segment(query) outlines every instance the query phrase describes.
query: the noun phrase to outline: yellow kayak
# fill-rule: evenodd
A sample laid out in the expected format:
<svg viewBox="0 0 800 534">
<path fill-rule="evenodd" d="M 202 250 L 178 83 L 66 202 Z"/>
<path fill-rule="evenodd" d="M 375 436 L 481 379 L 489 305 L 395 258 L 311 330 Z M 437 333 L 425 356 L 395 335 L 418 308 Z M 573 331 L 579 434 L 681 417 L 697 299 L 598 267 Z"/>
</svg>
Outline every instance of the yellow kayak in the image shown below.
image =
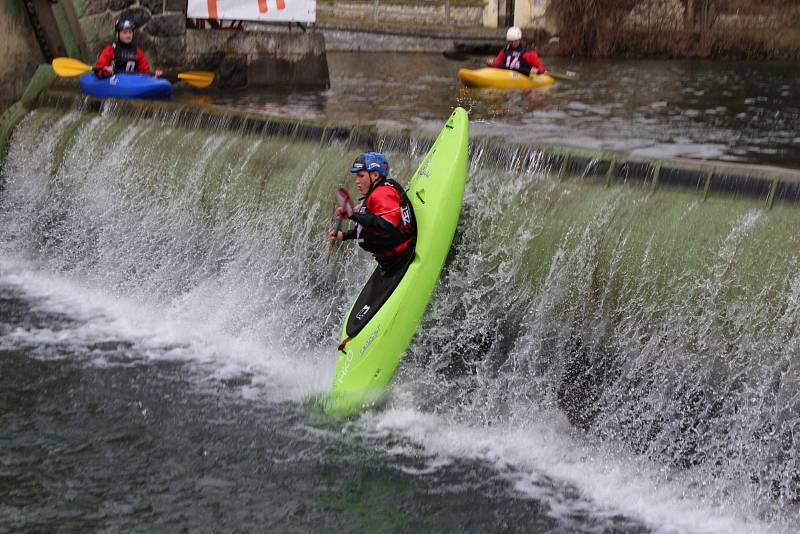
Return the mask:
<svg viewBox="0 0 800 534">
<path fill-rule="evenodd" d="M 527 76 L 517 71 L 488 67 L 473 70 L 464 68 L 458 70 L 458 78 L 468 87 L 511 89 L 528 89 L 545 87 L 554 83 L 555 79 L 547 74 L 535 74 L 531 76 Z"/>
</svg>

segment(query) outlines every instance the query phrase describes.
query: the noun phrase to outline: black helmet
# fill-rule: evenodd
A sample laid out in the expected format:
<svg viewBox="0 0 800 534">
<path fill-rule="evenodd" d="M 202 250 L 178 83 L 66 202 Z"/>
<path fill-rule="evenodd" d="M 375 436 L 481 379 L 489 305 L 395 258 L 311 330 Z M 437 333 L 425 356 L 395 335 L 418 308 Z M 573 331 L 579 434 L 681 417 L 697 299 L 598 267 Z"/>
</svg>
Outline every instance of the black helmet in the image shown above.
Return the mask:
<svg viewBox="0 0 800 534">
<path fill-rule="evenodd" d="M 126 29 L 135 30 L 135 25 L 133 21 L 129 19 L 118 19 L 115 24 L 115 29 L 116 33 L 120 33 L 122 31 Z"/>
</svg>

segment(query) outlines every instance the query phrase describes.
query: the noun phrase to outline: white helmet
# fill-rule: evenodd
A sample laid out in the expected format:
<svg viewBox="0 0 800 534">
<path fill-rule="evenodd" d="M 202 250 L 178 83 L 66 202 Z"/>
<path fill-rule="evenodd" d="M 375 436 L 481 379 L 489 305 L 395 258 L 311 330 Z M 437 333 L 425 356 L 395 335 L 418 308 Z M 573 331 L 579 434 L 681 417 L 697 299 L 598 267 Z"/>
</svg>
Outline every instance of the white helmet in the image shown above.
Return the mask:
<svg viewBox="0 0 800 534">
<path fill-rule="evenodd" d="M 507 29 L 506 40 L 510 42 L 511 41 L 522 40 L 522 33 L 519 27 L 514 26 Z"/>
</svg>

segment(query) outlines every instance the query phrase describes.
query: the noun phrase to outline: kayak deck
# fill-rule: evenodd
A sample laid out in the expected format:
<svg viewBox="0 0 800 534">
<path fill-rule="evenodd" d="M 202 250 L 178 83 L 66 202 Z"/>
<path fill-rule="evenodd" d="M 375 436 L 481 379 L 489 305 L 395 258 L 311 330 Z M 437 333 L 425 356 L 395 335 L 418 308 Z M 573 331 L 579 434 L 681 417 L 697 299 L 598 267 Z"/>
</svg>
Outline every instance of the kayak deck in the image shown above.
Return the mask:
<svg viewBox="0 0 800 534">
<path fill-rule="evenodd" d="M 100 98 L 128 98 L 151 99 L 168 99 L 172 93 L 172 85 L 168 80 L 141 73 L 119 74 L 106 78 L 100 79 L 93 73 L 88 73 L 80 76 L 79 81 L 82 91 L 86 94 Z"/>
<path fill-rule="evenodd" d="M 511 89 L 532 89 L 546 87 L 553 84 L 556 80 L 548 74 L 538 74 L 531 76 L 527 76 L 517 71 L 505 69 L 501 69 L 489 67 L 479 69 L 469 69 L 463 68 L 458 70 L 458 77 L 467 87 L 486 88 Z"/>
</svg>

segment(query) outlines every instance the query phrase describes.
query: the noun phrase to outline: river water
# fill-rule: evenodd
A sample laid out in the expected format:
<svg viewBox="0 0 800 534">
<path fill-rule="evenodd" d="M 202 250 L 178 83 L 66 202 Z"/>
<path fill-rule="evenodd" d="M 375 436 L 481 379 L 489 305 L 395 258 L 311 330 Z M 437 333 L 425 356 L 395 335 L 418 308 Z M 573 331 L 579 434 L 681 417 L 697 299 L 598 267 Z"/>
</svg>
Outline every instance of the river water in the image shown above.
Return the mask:
<svg viewBox="0 0 800 534">
<path fill-rule="evenodd" d="M 338 122 L 373 122 L 432 131 L 455 104 L 469 110 L 474 134 L 525 143 L 566 145 L 620 151 L 655 158 L 681 157 L 774 165 L 800 168 L 800 67 L 797 63 L 727 62 L 692 60 L 593 61 L 556 58 L 547 59 L 546 66 L 555 71 L 573 71 L 580 75 L 580 81 L 559 81 L 547 90 L 509 91 L 463 88 L 456 76 L 459 67 L 480 68 L 479 60 L 451 61 L 438 54 L 406 54 L 328 52 L 331 86 L 328 91 L 296 91 L 252 90 L 220 94 L 197 94 L 189 96 L 226 106 L 280 115 Z"/>
<path fill-rule="evenodd" d="M 118 116 L 111 105 L 100 116 L 67 109 L 37 109 L 22 122 L 11 143 L 0 190 L 0 531 L 534 532 L 790 533 L 799 530 L 800 320 L 796 210 L 789 205 L 766 211 L 748 202 L 698 201 L 696 195 L 593 186 L 583 181 L 556 181 L 541 168 L 488 163 L 477 141 L 453 253 L 385 406 L 348 422 L 320 422 L 305 408 L 308 397 L 324 392 L 331 382 L 342 317 L 373 264 L 366 254 L 344 249 L 326 266 L 324 241 L 334 190 L 354 157 L 352 149 L 307 141 L 248 137 L 225 131 L 191 130 Z M 528 114 L 465 98 L 452 83 L 452 66 L 431 55 L 388 56 L 332 54 L 333 89 L 326 92 L 211 95 L 218 103 L 280 114 L 345 122 L 374 121 L 434 131 L 457 101 L 473 106 L 474 130 L 488 136 L 505 121 L 521 136 L 532 129 Z M 398 179 L 409 177 L 423 155 L 388 149 Z M 418 77 L 416 98 L 402 90 L 403 60 L 420 72 L 441 69 Z"/>
<path fill-rule="evenodd" d="M 703 488 L 664 476 L 657 465 L 625 456 L 575 431 L 562 416 L 555 412 L 537 421 L 500 427 L 458 423 L 398 399 L 395 407 L 365 415 L 354 422 L 323 427 L 308 422 L 300 392 L 322 391 L 332 374 L 332 362 L 317 354 L 298 358 L 221 333 L 212 324 L 163 318 L 171 313 L 109 295 L 7 258 L 0 263 L 0 532 L 127 531 L 419 532 L 484 532 L 689 533 L 790 531 L 792 527 L 759 521 L 728 504 L 704 497 Z"/>
</svg>

